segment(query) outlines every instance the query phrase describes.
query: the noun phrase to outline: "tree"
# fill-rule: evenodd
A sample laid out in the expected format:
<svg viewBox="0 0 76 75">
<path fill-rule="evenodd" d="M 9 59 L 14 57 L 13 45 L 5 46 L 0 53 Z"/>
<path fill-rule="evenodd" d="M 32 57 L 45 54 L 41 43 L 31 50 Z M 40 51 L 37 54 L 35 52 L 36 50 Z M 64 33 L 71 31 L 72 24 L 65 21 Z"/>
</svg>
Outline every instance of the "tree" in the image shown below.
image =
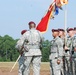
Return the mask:
<svg viewBox="0 0 76 75">
<path fill-rule="evenodd" d="M 0 61 L 16 61 L 17 57 L 18 59 L 19 54 L 15 48 L 16 43 L 18 40 L 19 39 L 14 39 L 8 35 L 4 35 L 6 36 L 1 37 L 3 36 L 0 36 Z M 48 40 L 44 40 L 42 44 L 43 45 L 42 48 L 42 61 L 45 62 L 49 61 L 49 57 L 50 45 L 50 41 Z"/>
<path fill-rule="evenodd" d="M 17 40 L 15 40 L 11 37 L 7 35 L 3 36 L 5 37 L 0 37 L 0 44 L 1 42 L 0 47 L 0 59 L 3 61 L 15 61 L 17 59 L 18 53 L 16 49 L 15 48 L 15 47 Z"/>
<path fill-rule="evenodd" d="M 42 61 L 45 62 L 49 61 L 49 57 L 50 49 L 50 42 L 47 40 L 46 39 L 43 43 L 42 54 Z"/>
</svg>

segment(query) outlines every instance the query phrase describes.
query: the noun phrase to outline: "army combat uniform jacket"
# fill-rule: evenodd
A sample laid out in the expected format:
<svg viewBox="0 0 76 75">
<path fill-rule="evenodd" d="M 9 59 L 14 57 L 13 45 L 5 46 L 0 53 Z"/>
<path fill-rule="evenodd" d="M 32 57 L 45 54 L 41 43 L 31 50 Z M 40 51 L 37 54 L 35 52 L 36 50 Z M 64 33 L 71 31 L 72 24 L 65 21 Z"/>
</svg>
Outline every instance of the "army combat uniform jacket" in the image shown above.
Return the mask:
<svg viewBox="0 0 76 75">
<path fill-rule="evenodd" d="M 41 48 L 42 37 L 41 33 L 37 30 L 33 28 L 32 29 L 28 31 L 25 33 L 24 34 L 20 39 L 18 43 L 17 48 L 21 48 L 23 43 L 25 42 L 24 47 L 24 56 L 28 56 L 39 55 L 43 55 L 41 53 L 40 46 Z"/>
<path fill-rule="evenodd" d="M 67 39 L 67 43 L 66 44 L 69 49 L 70 56 L 71 55 L 75 54 L 74 53 L 74 48 L 76 48 L 76 37 L 75 36 L 71 38 L 72 37 L 69 37 Z"/>
<path fill-rule="evenodd" d="M 49 59 L 51 60 L 57 58 L 57 59 L 62 58 L 63 54 L 63 43 L 61 39 L 61 38 L 58 37 L 54 39 L 51 41 L 51 45 L 50 54 L 51 52 Z"/>
</svg>

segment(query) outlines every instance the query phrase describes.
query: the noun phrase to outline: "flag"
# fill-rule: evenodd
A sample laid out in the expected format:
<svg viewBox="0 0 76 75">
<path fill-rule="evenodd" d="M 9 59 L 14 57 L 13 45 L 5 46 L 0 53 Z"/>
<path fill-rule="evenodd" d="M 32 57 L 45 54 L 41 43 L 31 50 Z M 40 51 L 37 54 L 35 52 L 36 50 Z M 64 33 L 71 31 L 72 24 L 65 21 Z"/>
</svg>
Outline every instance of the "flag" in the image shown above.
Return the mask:
<svg viewBox="0 0 76 75">
<path fill-rule="evenodd" d="M 59 9 L 62 10 L 63 10 L 62 7 L 58 7 L 55 3 L 55 8 L 54 9 L 55 15 L 58 15 L 59 13 Z"/>
<path fill-rule="evenodd" d="M 52 16 L 54 5 L 53 7 L 53 3 L 52 3 L 49 8 L 47 13 L 45 15 L 41 20 L 37 26 L 36 29 L 40 31 L 40 32 L 44 32 L 47 31 L 49 21 Z"/>
<path fill-rule="evenodd" d="M 60 7 L 64 5 L 68 4 L 68 0 L 54 0 L 57 6 Z"/>
<path fill-rule="evenodd" d="M 58 15 L 59 14 L 59 10 L 58 5 L 57 7 L 55 3 L 55 15 Z"/>
</svg>

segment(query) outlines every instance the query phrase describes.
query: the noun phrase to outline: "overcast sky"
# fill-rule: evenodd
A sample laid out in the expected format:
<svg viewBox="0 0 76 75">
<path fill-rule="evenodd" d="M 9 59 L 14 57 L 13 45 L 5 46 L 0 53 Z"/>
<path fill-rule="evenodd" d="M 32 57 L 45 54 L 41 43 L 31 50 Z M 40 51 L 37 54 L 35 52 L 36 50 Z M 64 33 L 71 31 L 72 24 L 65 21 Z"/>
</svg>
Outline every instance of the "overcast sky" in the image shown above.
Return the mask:
<svg viewBox="0 0 76 75">
<path fill-rule="evenodd" d="M 52 1 L 53 0 L 0 0 L 0 35 L 3 36 L 7 34 L 15 39 L 20 38 L 21 36 L 20 32 L 24 29 L 27 29 L 28 31 L 28 23 L 29 21 L 33 21 L 37 24 L 38 24 L 42 17 L 43 17 Z M 50 20 L 48 31 L 42 36 L 46 37 L 44 38 L 50 40 L 52 39 L 51 29 L 54 28 L 64 28 L 64 16 L 65 6 L 63 6 L 63 10 L 60 10 L 59 15 L 55 16 L 54 20 Z M 76 4 L 76 0 L 69 0 L 69 2 L 67 6 L 67 13 L 68 11 L 67 18 L 68 18 L 67 21 L 67 27 L 76 27 L 76 14 L 75 16 L 76 12 L 76 7 L 75 9 Z"/>
</svg>

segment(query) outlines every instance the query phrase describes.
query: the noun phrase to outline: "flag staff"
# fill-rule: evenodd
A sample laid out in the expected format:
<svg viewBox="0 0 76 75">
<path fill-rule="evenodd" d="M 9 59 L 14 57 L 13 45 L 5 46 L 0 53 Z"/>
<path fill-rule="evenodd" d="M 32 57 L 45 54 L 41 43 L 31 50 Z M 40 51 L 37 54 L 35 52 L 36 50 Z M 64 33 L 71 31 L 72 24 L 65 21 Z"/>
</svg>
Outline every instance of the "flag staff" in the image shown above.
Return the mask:
<svg viewBox="0 0 76 75">
<path fill-rule="evenodd" d="M 20 54 L 19 56 L 11 69 L 10 72 L 12 72 L 12 71 L 16 65 L 18 61 L 21 56 Z"/>
<path fill-rule="evenodd" d="M 67 30 L 66 32 L 67 26 L 67 5 L 65 5 L 64 17 L 64 24 L 65 36 L 65 42 L 64 40 L 66 46 L 67 37 L 66 34 L 67 36 Z"/>
</svg>

